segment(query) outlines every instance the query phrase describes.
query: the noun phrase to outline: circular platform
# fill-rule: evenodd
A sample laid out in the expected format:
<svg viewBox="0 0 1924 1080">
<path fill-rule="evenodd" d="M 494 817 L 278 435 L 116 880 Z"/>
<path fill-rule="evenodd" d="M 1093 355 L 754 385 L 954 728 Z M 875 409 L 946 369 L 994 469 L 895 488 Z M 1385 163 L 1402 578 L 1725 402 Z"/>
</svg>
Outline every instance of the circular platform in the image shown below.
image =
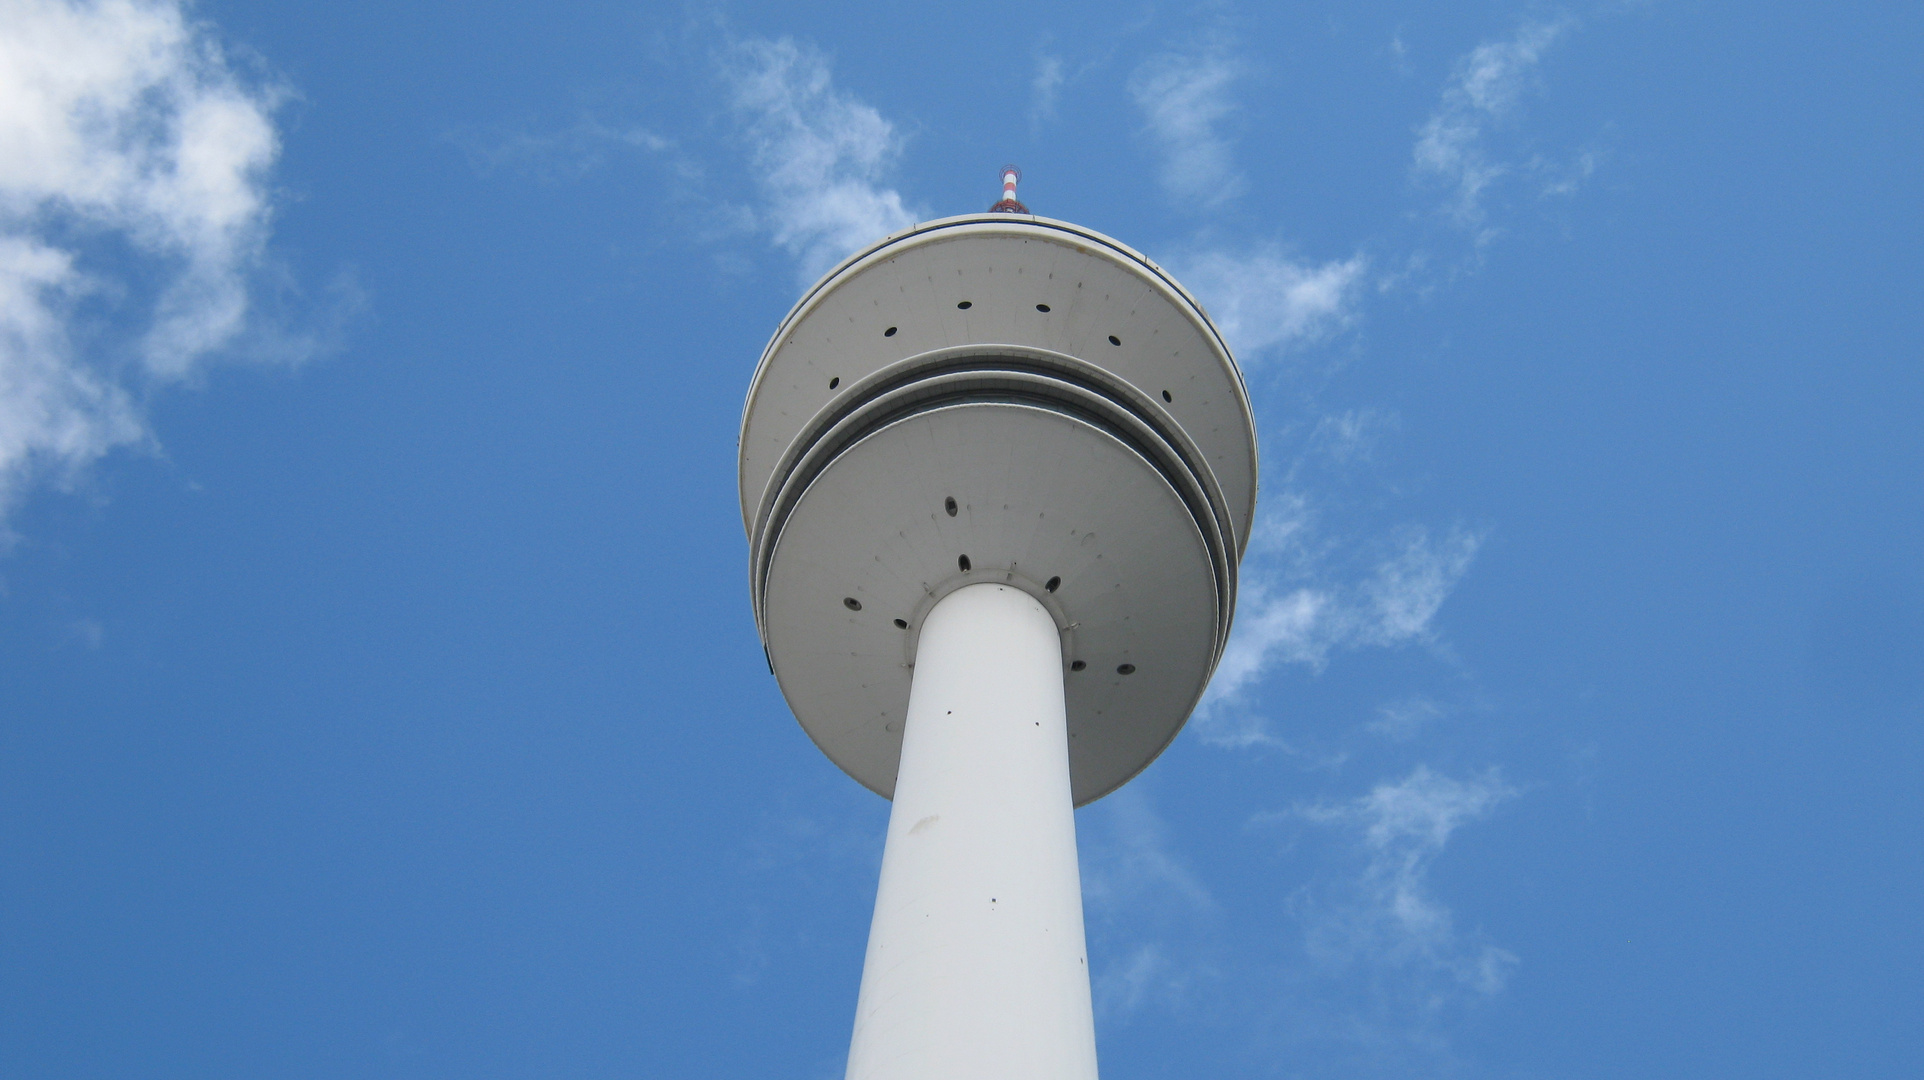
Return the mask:
<svg viewBox="0 0 1924 1080">
<path fill-rule="evenodd" d="M 1097 233 L 1041 218 L 979 215 L 931 223 L 882 241 L 833 270 L 797 304 L 764 354 L 748 399 L 740 450 L 742 508 L 750 539 L 752 596 L 769 664 L 803 727 L 829 757 L 870 789 L 891 795 L 921 618 L 942 597 L 968 583 L 999 580 L 1028 590 L 1051 612 L 1062 632 L 1073 795 L 1079 805 L 1111 791 L 1150 763 L 1180 729 L 1208 682 L 1233 618 L 1236 567 L 1253 518 L 1256 468 L 1253 422 L 1238 370 L 1200 306 L 1148 259 Z"/>
</svg>

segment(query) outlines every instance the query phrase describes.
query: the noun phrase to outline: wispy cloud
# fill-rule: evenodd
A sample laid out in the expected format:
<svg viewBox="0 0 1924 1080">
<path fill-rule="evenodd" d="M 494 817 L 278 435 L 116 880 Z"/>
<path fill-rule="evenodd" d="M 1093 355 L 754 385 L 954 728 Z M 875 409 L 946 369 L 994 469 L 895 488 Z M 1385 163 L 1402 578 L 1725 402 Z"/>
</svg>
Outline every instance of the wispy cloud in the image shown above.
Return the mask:
<svg viewBox="0 0 1924 1080">
<path fill-rule="evenodd" d="M 1147 129 L 1161 156 L 1160 178 L 1165 188 L 1177 197 L 1207 208 L 1227 201 L 1241 192 L 1244 182 L 1236 167 L 1232 143 L 1221 128 L 1236 109 L 1232 89 L 1243 72 L 1242 65 L 1217 42 L 1193 51 L 1161 53 L 1140 65 L 1129 79 L 1129 91 L 1144 117 Z"/>
<path fill-rule="evenodd" d="M 835 88 L 828 59 L 809 45 L 785 39 L 738 42 L 727 54 L 722 68 L 736 116 L 742 121 L 751 163 L 764 199 L 753 216 L 774 243 L 797 259 L 802 279 L 810 282 L 835 263 L 870 242 L 917 221 L 898 191 L 883 184 L 903 145 L 893 125 L 874 108 Z"/>
<path fill-rule="evenodd" d="M 1392 646 L 1431 640 L 1434 616 L 1472 563 L 1481 537 L 1459 526 L 1437 536 L 1424 526 L 1408 526 L 1395 532 L 1389 547 L 1359 579 L 1344 579 L 1318 544 L 1305 499 L 1297 495 L 1265 521 L 1271 539 L 1245 579 L 1235 629 L 1197 716 L 1204 740 L 1229 747 L 1278 744 L 1263 718 L 1250 712 L 1247 696 L 1275 666 L 1293 664 L 1321 671 L 1335 650 Z"/>
<path fill-rule="evenodd" d="M 1180 255 L 1170 261 L 1179 278 L 1204 305 L 1240 360 L 1247 363 L 1325 339 L 1356 322 L 1367 262 L 1363 255 L 1318 264 L 1294 259 L 1274 246 L 1239 252 L 1222 249 L 1205 249 Z"/>
<path fill-rule="evenodd" d="M 1369 645 L 1390 645 L 1425 637 L 1435 614 L 1467 570 L 1480 544 L 1480 537 L 1459 527 L 1433 539 L 1428 527 L 1410 526 L 1400 531 L 1398 549 L 1378 565 L 1361 590 L 1360 618 L 1355 622 L 1357 639 Z"/>
<path fill-rule="evenodd" d="M 1457 985 L 1486 996 L 1500 990 L 1518 961 L 1512 953 L 1493 945 L 1464 940 L 1456 930 L 1450 909 L 1432 896 L 1426 881 L 1431 867 L 1457 829 L 1489 815 L 1496 806 L 1517 794 L 1494 769 L 1461 781 L 1420 765 L 1400 781 L 1379 784 L 1365 795 L 1347 802 L 1313 804 L 1266 820 L 1293 817 L 1339 830 L 1352 846 L 1358 867 L 1355 876 L 1328 883 L 1299 897 L 1299 914 L 1303 919 L 1311 956 L 1338 969 L 1360 964 L 1441 974 Z"/>
<path fill-rule="evenodd" d="M 1496 159 L 1487 145 L 1489 132 L 1514 114 L 1524 93 L 1534 85 L 1535 72 L 1544 54 L 1573 25 L 1567 20 L 1525 22 L 1510 39 L 1480 44 L 1458 63 L 1437 109 L 1419 130 L 1413 153 L 1417 175 L 1445 186 L 1451 192 L 1445 207 L 1453 219 L 1466 228 L 1480 229 L 1485 221 L 1484 197 L 1491 185 L 1519 166 Z M 1555 182 L 1570 185 L 1573 176 L 1567 173 Z"/>
<path fill-rule="evenodd" d="M 211 36 L 171 0 L 17 0 L 0 21 L 0 514 L 38 479 L 66 480 L 110 451 L 148 437 L 138 402 L 144 385 L 187 379 L 205 357 L 235 343 L 248 327 L 251 279 L 259 269 L 272 215 L 266 176 L 280 148 L 272 117 L 279 96 L 273 88 L 250 85 L 234 71 Z"/>
<path fill-rule="evenodd" d="M 1031 81 L 1031 94 L 1030 117 L 1032 130 L 1039 130 L 1042 124 L 1055 118 L 1059 91 L 1065 80 L 1063 63 L 1060 57 L 1047 53 L 1038 53 L 1035 59 L 1035 71 Z"/>
<path fill-rule="evenodd" d="M 1395 414 L 1376 408 L 1359 408 L 1325 416 L 1318 420 L 1310 439 L 1311 449 L 1336 465 L 1344 466 L 1370 461 L 1383 432 L 1397 427 L 1401 421 Z"/>
<path fill-rule="evenodd" d="M 1180 1000 L 1194 982 L 1207 973 L 1207 963 L 1195 947 L 1198 925 L 1217 908 L 1209 889 L 1176 851 L 1169 829 L 1140 784 L 1124 788 L 1083 812 L 1082 882 L 1091 940 L 1100 949 L 1092 983 L 1097 1011 L 1105 1016 L 1128 1014 L 1155 1000 L 1167 1004 Z"/>
<path fill-rule="evenodd" d="M 524 120 L 451 132 L 447 139 L 461 148 L 474 168 L 484 174 L 506 171 L 547 182 L 578 180 L 602 168 L 643 160 L 656 201 L 675 202 L 680 212 L 670 215 L 728 272 L 747 270 L 756 260 L 718 241 L 762 237 L 791 259 L 800 283 L 809 284 L 843 258 L 871 242 L 915 224 L 919 215 L 887 181 L 904 147 L 904 138 L 880 110 L 837 87 L 830 58 L 805 40 L 737 38 L 696 36 L 711 47 L 694 67 L 677 58 L 664 61 L 662 70 L 698 89 L 676 107 L 653 110 L 641 120 L 623 116 L 619 107 L 585 113 L 567 127 L 542 127 Z M 720 99 L 723 145 L 689 119 Z M 1039 81 L 1038 92 L 1054 93 Z"/>
</svg>

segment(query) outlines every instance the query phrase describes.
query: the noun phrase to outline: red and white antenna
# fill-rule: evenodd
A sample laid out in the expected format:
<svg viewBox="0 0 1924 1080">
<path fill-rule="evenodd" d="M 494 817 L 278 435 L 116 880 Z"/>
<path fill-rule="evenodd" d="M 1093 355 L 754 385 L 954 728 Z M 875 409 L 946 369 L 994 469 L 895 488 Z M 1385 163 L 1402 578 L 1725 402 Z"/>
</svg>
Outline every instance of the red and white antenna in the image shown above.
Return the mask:
<svg viewBox="0 0 1924 1080">
<path fill-rule="evenodd" d="M 1016 198 L 1016 189 L 1021 173 L 1018 167 L 1012 164 L 1003 166 L 1001 171 L 1003 187 L 1003 198 L 990 208 L 990 212 L 1003 212 L 1029 215 L 1029 209 Z"/>
</svg>

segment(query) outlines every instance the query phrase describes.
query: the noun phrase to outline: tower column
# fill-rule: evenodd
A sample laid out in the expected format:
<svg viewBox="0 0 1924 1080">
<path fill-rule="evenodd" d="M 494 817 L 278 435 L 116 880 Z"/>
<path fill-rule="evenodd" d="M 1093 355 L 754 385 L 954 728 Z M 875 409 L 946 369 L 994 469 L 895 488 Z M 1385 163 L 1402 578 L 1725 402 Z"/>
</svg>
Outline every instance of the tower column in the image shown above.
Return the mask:
<svg viewBox="0 0 1924 1080">
<path fill-rule="evenodd" d="M 1055 621 L 1036 599 L 1012 585 L 974 584 L 951 593 L 932 608 L 921 627 L 877 898 L 865 962 L 847 1074 L 853 1080 L 1096 1080 L 1097 1068 L 1071 791 L 1061 645 Z"/>
</svg>

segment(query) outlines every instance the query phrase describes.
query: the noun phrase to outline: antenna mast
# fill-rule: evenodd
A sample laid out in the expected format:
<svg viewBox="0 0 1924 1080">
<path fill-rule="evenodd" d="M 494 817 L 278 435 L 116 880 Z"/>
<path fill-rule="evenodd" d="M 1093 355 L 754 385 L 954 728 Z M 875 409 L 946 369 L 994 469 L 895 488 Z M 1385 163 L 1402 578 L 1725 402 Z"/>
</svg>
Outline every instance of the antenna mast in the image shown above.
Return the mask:
<svg viewBox="0 0 1924 1080">
<path fill-rule="evenodd" d="M 1021 173 L 1018 167 L 1012 164 L 1003 166 L 1001 173 L 1003 188 L 1003 198 L 990 208 L 990 212 L 999 212 L 1029 215 L 1029 209 L 1016 198 L 1016 189 Z"/>
</svg>

